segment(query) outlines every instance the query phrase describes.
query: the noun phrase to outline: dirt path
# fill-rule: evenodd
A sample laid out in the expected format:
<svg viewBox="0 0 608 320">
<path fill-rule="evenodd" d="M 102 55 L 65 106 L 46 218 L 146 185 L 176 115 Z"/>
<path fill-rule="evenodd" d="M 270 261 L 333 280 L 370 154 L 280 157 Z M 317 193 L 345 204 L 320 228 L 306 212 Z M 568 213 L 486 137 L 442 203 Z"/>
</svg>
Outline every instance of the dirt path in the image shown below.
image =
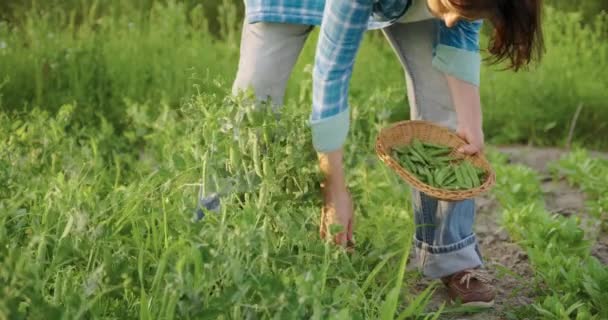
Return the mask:
<svg viewBox="0 0 608 320">
<path fill-rule="evenodd" d="M 500 227 L 500 222 L 502 210 L 496 200 L 487 194 L 477 200 L 477 217 L 475 229 L 478 236 L 481 251 L 483 255 L 489 272 L 493 275 L 498 294 L 493 310 L 475 314 L 461 314 L 443 317 L 443 319 L 474 319 L 483 320 L 506 319 L 506 313 L 516 307 L 529 304 L 534 301 L 533 282 L 533 271 L 529 263 L 527 254 L 517 245 L 512 242 L 507 232 Z M 581 191 L 568 185 L 565 181 L 555 181 L 549 178 L 547 164 L 558 159 L 568 151 L 557 149 L 542 149 L 522 146 L 499 147 L 500 151 L 508 155 L 510 163 L 519 163 L 535 169 L 543 177 L 542 186 L 547 210 L 564 215 L 580 215 L 587 237 L 597 240 L 592 252 L 602 263 L 608 264 L 608 234 L 600 230 L 597 223 L 592 223 L 585 207 L 585 196 Z M 441 286 L 436 292 L 432 300 L 430 308 L 434 311 L 447 297 L 445 289 Z M 413 291 L 421 292 L 430 282 L 425 280 L 420 280 L 414 286 Z M 593 153 L 594 156 L 608 158 L 608 153 Z"/>
<path fill-rule="evenodd" d="M 579 190 L 568 185 L 564 180 L 556 181 L 552 181 L 546 165 L 561 158 L 567 151 L 555 148 L 547 148 L 541 149 L 529 147 L 503 147 L 499 150 L 508 155 L 510 159 L 513 163 L 520 163 L 530 167 L 539 172 L 543 178 L 542 187 L 544 194 L 546 208 L 551 212 L 566 216 L 577 215 L 581 218 L 581 225 L 585 231 L 586 237 L 596 243 L 592 249 L 592 254 L 601 262 L 605 265 L 608 265 L 608 233 L 601 230 L 596 218 L 590 217 L 585 206 L 586 199 L 584 194 Z M 608 153 L 598 152 L 591 152 L 590 155 L 599 158 L 608 159 Z"/>
</svg>

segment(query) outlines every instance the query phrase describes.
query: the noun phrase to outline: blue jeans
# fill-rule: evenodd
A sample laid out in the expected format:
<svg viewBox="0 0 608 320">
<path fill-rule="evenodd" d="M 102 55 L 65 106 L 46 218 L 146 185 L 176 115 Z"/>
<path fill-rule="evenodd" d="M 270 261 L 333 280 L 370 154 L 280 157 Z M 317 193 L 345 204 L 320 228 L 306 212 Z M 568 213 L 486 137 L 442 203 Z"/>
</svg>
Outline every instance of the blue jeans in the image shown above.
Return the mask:
<svg viewBox="0 0 608 320">
<path fill-rule="evenodd" d="M 482 258 L 477 245 L 476 237 L 473 231 L 473 226 L 475 215 L 475 204 L 473 199 L 453 202 L 449 201 L 439 201 L 417 190 L 413 190 L 412 195 L 415 223 L 415 234 L 414 239 L 418 266 L 422 271 L 424 275 L 430 278 L 440 278 L 465 269 L 478 267 L 483 264 Z"/>
<path fill-rule="evenodd" d="M 414 189 L 412 193 L 416 228 L 414 240 L 418 265 L 425 276 L 431 278 L 440 278 L 470 268 L 478 267 L 483 264 L 473 229 L 475 213 L 475 204 L 473 199 L 456 202 L 439 201 Z M 408 96 L 412 119 L 430 121 L 452 129 L 456 129 L 457 119 L 446 77 L 432 65 L 433 36 L 436 31 L 432 20 L 409 23 L 398 23 L 382 30 L 394 50 L 405 71 Z"/>
</svg>

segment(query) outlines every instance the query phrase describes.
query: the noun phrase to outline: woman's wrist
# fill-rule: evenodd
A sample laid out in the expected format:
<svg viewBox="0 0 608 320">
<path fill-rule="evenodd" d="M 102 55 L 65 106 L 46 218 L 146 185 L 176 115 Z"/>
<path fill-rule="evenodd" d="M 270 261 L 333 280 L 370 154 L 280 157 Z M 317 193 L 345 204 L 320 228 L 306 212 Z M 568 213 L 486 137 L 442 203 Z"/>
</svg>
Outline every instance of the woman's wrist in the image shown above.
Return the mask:
<svg viewBox="0 0 608 320">
<path fill-rule="evenodd" d="M 446 75 L 447 80 L 454 106 L 457 118 L 457 124 L 458 128 L 466 128 L 469 130 L 481 130 L 482 124 L 482 117 L 480 97 L 479 92 L 479 88 L 466 82 L 449 75 Z"/>
<path fill-rule="evenodd" d="M 343 153 L 342 149 L 326 153 L 318 153 L 319 164 L 321 171 L 325 177 L 325 187 L 330 190 L 337 191 L 346 190 L 346 184 L 344 171 L 343 158 Z"/>
</svg>

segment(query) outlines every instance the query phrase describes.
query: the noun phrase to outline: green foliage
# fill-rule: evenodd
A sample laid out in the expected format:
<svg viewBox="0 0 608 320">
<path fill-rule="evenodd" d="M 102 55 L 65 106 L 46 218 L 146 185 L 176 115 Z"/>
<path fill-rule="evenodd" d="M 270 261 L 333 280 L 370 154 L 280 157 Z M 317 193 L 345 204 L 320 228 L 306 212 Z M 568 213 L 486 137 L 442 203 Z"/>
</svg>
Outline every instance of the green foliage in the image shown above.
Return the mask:
<svg viewBox="0 0 608 320">
<path fill-rule="evenodd" d="M 485 133 L 495 143 L 531 142 L 544 145 L 551 144 L 563 145 L 569 134 L 576 111 L 580 105 L 581 111 L 574 129 L 574 140 L 590 147 L 605 147 L 598 137 L 608 133 L 606 106 L 607 97 L 605 72 L 608 68 L 602 61 L 608 61 L 608 15 L 598 15 L 582 24 L 583 19 L 580 14 L 560 12 L 547 7 L 544 26 L 546 52 L 541 62 L 527 71 L 516 73 L 500 71 L 495 67 L 482 70 L 482 101 L 484 105 L 484 125 Z"/>
<path fill-rule="evenodd" d="M 496 174 L 496 184 L 493 190 L 494 195 L 505 208 L 518 207 L 523 205 L 532 203 L 539 204 L 543 204 L 542 191 L 540 187 L 540 182 L 536 173 L 530 168 L 520 165 L 503 165 L 496 163 L 494 167 Z"/>
<path fill-rule="evenodd" d="M 592 18 L 596 15 L 602 12 L 608 12 L 608 2 L 600 0 L 580 1 L 577 2 L 565 0 L 546 0 L 545 3 L 561 10 L 566 10 L 574 12 L 579 12 L 587 19 Z"/>
<path fill-rule="evenodd" d="M 163 103 L 177 110 L 185 98 L 198 92 L 219 93 L 216 83 L 227 85 L 233 80 L 237 65 L 242 3 L 225 0 L 196 2 L 143 0 L 131 2 L 104 1 L 94 2 L 72 0 L 59 7 L 57 1 L 39 2 L 31 6 L 25 5 L 11 15 L 11 20 L 0 20 L 0 92 L 4 110 L 26 111 L 36 107 L 55 112 L 63 104 L 78 104 L 80 123 L 91 125 L 100 113 L 120 132 L 127 126 L 125 111 L 130 103 Z M 607 15 L 584 18 L 578 13 L 565 13 L 547 8 L 545 26 L 547 52 L 541 64 L 527 71 L 516 74 L 490 66 L 483 67 L 481 92 L 484 109 L 485 133 L 490 143 L 529 143 L 559 145 L 565 143 L 576 109 L 583 106 L 574 131 L 574 141 L 584 146 L 606 148 L 605 139 L 596 139 L 608 133 L 606 120 L 608 112 L 604 102 L 608 100 L 604 70 L 608 69 Z M 372 32 L 366 37 L 358 58 L 351 87 L 351 102 L 354 106 L 374 109 L 377 117 L 388 115 L 390 120 L 401 120 L 408 117 L 403 72 L 391 48 L 378 33 Z M 310 73 L 317 35 L 317 30 L 311 34 L 289 83 L 287 101 L 295 100 L 305 104 L 310 97 Z M 371 82 L 369 75 L 383 75 Z M 488 42 L 484 37 L 482 47 Z"/>
<path fill-rule="evenodd" d="M 14 110 L 29 110 L 35 105 L 55 112 L 58 106 L 67 103 L 76 103 L 81 111 L 77 116 L 85 123 L 93 123 L 97 114 L 101 114 L 118 128 L 125 127 L 124 118 L 128 103 L 125 99 L 142 103 L 161 100 L 174 107 L 179 106 L 184 98 L 199 91 L 208 92 L 218 88 L 212 84 L 218 79 L 216 75 L 235 69 L 236 50 L 226 50 L 228 54 L 216 54 L 208 51 L 212 40 L 206 29 L 206 23 L 199 7 L 187 12 L 183 5 L 170 2 L 166 5 L 156 4 L 148 11 L 135 11 L 125 14 L 118 10 L 99 17 L 99 8 L 91 5 L 82 21 L 76 24 L 74 15 L 56 11 L 43 12 L 29 11 L 20 26 L 0 21 L 0 68 L 4 83 L 1 89 L 4 107 Z"/>
<path fill-rule="evenodd" d="M 495 194 L 505 209 L 502 223 L 508 231 L 512 238 L 525 248 L 538 279 L 543 285 L 538 287 L 542 292 L 534 306 L 537 317 L 545 319 L 602 319 L 608 316 L 608 309 L 603 301 L 608 299 L 606 288 L 608 288 L 608 269 L 590 255 L 591 241 L 585 239 L 584 232 L 581 228 L 579 219 L 573 217 L 567 218 L 557 215 L 550 215 L 543 207 L 538 178 L 531 170 L 526 167 L 497 164 L 496 167 L 498 179 Z"/>
<path fill-rule="evenodd" d="M 376 34 L 367 36 L 358 59 L 351 91 L 352 121 L 345 156 L 350 188 L 357 201 L 357 252 L 352 256 L 318 240 L 319 178 L 306 120 L 309 112 L 311 63 L 317 33 L 313 33 L 295 70 L 288 91 L 288 105 L 277 115 L 261 106 L 250 105 L 248 97 L 224 98 L 237 67 L 241 4 L 230 1 L 2 1 L 0 7 L 0 245 L 0 318 L 19 319 L 129 318 L 156 319 L 276 318 L 353 319 L 396 317 L 438 318 L 442 311 L 423 314 L 433 287 L 414 298 L 400 286 L 412 277 L 403 269 L 413 228 L 407 187 L 377 160 L 372 150 L 377 132 L 391 121 L 407 118 L 403 74 L 389 46 Z M 483 95 L 487 137 L 492 141 L 561 144 L 578 103 L 584 105 L 573 137 L 580 144 L 605 147 L 606 120 L 606 41 L 606 16 L 598 16 L 584 25 L 580 15 L 551 11 L 546 24 L 548 51 L 543 64 L 531 72 L 516 75 L 484 69 Z M 606 318 L 607 269 L 589 256 L 589 246 L 575 220 L 549 216 L 542 209 L 537 176 L 522 167 L 498 166 L 497 197 L 508 210 L 504 220 L 508 230 L 527 248 L 542 281 L 551 286 L 534 307 L 542 317 Z M 595 166 L 576 157 L 563 163 L 567 175 L 593 196 L 606 200 L 599 182 L 574 177 L 598 175 Z M 200 196 L 219 194 L 219 212 L 206 212 L 203 220 L 192 219 Z"/>
<path fill-rule="evenodd" d="M 162 318 L 330 318 L 355 319 L 378 318 L 382 301 L 390 300 L 388 310 L 395 314 L 424 310 L 425 302 L 402 292 L 396 301 L 392 291 L 400 289 L 406 276 L 404 265 L 413 231 L 407 188 L 377 160 L 364 139 L 351 142 L 360 150 L 348 167 L 350 187 L 358 200 L 357 252 L 350 257 L 342 250 L 318 240 L 319 178 L 304 109 L 296 105 L 288 106 L 278 115 L 247 103 L 248 99 L 225 99 L 207 94 L 194 96 L 178 110 L 144 104 L 130 104 L 126 112 L 130 126 L 119 134 L 102 116 L 97 126 L 81 126 L 77 119 L 80 107 L 66 104 L 54 115 L 38 109 L 25 114 L 0 116 L 0 259 L 0 317 L 14 319 L 40 318 L 57 319 L 122 317 L 155 319 Z M 203 221 L 192 220 L 201 185 L 205 194 L 220 193 L 220 212 L 207 212 Z M 356 125 L 377 133 L 368 121 L 355 121 Z M 362 111 L 363 120 L 372 111 Z"/>
<path fill-rule="evenodd" d="M 591 213 L 605 222 L 608 221 L 608 217 L 604 215 L 608 214 L 608 184 L 605 182 L 608 181 L 608 160 L 590 156 L 586 150 L 582 149 L 577 149 L 551 165 L 552 170 L 557 177 L 564 177 L 572 184 L 581 187 L 588 197 L 587 205 Z"/>
</svg>

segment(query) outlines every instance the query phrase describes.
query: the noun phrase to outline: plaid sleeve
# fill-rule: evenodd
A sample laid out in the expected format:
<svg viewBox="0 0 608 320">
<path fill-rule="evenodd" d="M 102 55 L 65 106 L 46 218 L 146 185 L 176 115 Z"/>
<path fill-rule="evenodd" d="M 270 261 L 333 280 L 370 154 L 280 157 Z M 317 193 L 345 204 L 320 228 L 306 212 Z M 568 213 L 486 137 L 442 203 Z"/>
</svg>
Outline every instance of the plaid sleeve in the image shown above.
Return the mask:
<svg viewBox="0 0 608 320">
<path fill-rule="evenodd" d="M 373 0 L 327 0 L 316 50 L 315 63 L 313 74 L 313 107 L 310 121 L 315 149 L 320 152 L 327 152 L 339 149 L 346 139 L 349 125 L 348 92 L 355 57 L 372 11 Z"/>
<path fill-rule="evenodd" d="M 438 29 L 436 45 L 434 50 L 433 65 L 438 69 L 446 73 L 475 85 L 479 85 L 480 77 L 481 58 L 479 52 L 479 35 L 482 21 L 459 21 L 453 28 L 448 28 L 443 21 L 438 20 Z"/>
</svg>

